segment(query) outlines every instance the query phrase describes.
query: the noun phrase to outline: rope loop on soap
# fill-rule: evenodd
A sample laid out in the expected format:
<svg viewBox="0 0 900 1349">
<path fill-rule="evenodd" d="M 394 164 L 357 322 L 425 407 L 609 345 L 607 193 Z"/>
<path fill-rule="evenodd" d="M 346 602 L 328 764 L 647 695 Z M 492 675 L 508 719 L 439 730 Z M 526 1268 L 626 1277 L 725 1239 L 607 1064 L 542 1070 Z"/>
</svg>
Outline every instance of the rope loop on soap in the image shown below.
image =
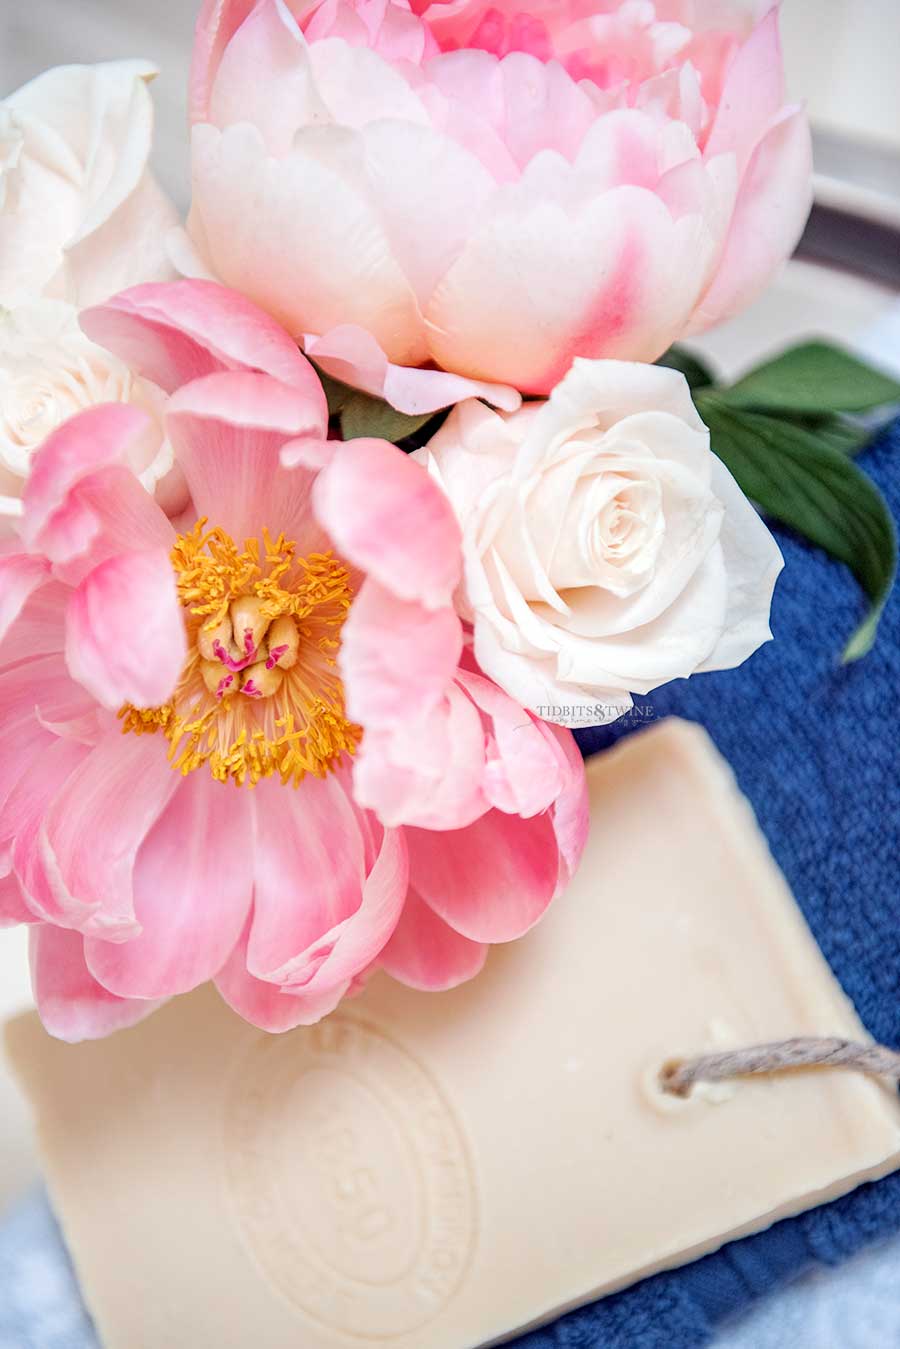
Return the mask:
<svg viewBox="0 0 900 1349">
<path fill-rule="evenodd" d="M 842 1067 L 892 1079 L 900 1083 L 900 1054 L 880 1045 L 862 1043 L 836 1038 L 814 1037 L 799 1037 L 790 1039 L 703 1055 L 683 1060 L 671 1060 L 664 1065 L 660 1074 L 660 1083 L 664 1092 L 686 1098 L 697 1083 L 721 1081 L 743 1076 L 776 1073 L 792 1069 L 815 1067 Z"/>
</svg>

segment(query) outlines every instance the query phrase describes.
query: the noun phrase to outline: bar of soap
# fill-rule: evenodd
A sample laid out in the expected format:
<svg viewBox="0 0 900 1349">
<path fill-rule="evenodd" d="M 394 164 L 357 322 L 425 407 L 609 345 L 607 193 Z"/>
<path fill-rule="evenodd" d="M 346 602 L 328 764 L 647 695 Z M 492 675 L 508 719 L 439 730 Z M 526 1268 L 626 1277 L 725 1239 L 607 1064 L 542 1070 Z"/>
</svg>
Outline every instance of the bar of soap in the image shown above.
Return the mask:
<svg viewBox="0 0 900 1349">
<path fill-rule="evenodd" d="M 900 1106 L 885 1084 L 847 1071 L 813 1070 L 697 1090 L 687 1101 L 661 1094 L 657 1070 L 670 1057 L 800 1034 L 866 1036 L 852 1008 L 832 976 L 723 761 L 700 729 L 670 720 L 589 763 L 592 831 L 581 871 L 568 892 L 527 939 L 494 952 L 482 977 L 446 995 L 416 994 L 379 974 L 365 994 L 316 1027 L 270 1038 L 239 1021 L 209 988 L 174 1002 L 136 1029 L 77 1048 L 55 1043 L 29 1015 L 7 1030 L 13 1062 L 36 1111 L 47 1178 L 92 1311 L 106 1348 L 343 1349 L 369 1344 L 407 1349 L 476 1349 L 836 1195 L 900 1166 Z"/>
</svg>

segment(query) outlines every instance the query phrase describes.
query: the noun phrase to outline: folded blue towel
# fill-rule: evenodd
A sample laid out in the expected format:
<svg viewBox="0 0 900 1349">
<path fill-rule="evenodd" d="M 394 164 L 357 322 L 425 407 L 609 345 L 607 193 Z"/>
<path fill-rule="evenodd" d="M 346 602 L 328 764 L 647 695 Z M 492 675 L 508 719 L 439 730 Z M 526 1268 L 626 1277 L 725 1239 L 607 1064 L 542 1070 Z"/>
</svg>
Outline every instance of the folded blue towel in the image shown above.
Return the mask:
<svg viewBox="0 0 900 1349">
<path fill-rule="evenodd" d="M 624 720 L 643 726 L 651 716 L 678 715 L 703 724 L 734 770 L 825 955 L 874 1038 L 900 1048 L 900 586 L 887 603 L 874 652 L 853 666 L 840 665 L 840 650 L 863 613 L 860 592 L 844 568 L 785 532 L 778 534 L 787 564 L 776 588 L 772 622 L 775 639 L 739 669 L 676 682 L 639 701 L 639 715 Z M 900 1231 L 900 1173 L 738 1243 L 680 1270 L 660 1275 L 517 1341 L 517 1349 L 693 1349 L 708 1342 L 720 1322 L 814 1264 L 837 1264 L 874 1240 Z M 861 464 L 884 492 L 895 518 L 900 520 L 900 420 L 865 455 Z M 634 724 L 578 732 L 583 752 L 591 754 L 634 730 Z"/>
<path fill-rule="evenodd" d="M 845 569 L 784 534 L 785 571 L 777 588 L 772 619 L 776 639 L 739 670 L 680 681 L 639 702 L 642 710 L 629 724 L 578 733 L 584 752 L 592 754 L 656 716 L 675 714 L 703 723 L 732 765 L 831 965 L 875 1039 L 900 1048 L 900 590 L 889 601 L 874 652 L 855 666 L 841 667 L 838 653 L 862 613 L 860 594 Z M 900 1231 L 900 1174 L 737 1243 L 682 1269 L 656 1276 L 519 1340 L 517 1349 L 693 1349 L 709 1342 L 721 1322 L 811 1266 L 836 1264 L 877 1239 Z M 32 1200 L 0 1233 L 0 1349 L 95 1349 L 95 1341 L 77 1299 L 76 1286 L 44 1200 Z M 865 457 L 864 466 L 886 493 L 895 516 L 900 519 L 900 420 Z"/>
</svg>

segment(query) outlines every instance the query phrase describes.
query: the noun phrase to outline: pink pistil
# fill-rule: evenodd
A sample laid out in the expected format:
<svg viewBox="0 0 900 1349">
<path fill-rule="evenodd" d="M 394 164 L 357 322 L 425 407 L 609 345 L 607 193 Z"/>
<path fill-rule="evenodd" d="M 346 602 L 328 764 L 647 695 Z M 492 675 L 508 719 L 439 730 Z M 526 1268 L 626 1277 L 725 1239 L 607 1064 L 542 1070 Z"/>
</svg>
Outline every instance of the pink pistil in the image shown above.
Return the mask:
<svg viewBox="0 0 900 1349">
<path fill-rule="evenodd" d="M 230 674 L 222 678 L 216 690 L 216 698 L 221 699 L 225 694 L 228 689 L 234 682 L 234 674 Z"/>
<path fill-rule="evenodd" d="M 252 633 L 245 634 L 245 647 L 249 649 L 247 655 L 242 661 L 234 661 L 220 641 L 216 640 L 213 645 L 213 651 L 216 658 L 230 670 L 236 673 L 241 671 L 254 662 L 256 654 L 256 649 L 252 642 Z M 250 639 L 248 648 L 247 635 Z"/>
<path fill-rule="evenodd" d="M 277 665 L 279 660 L 288 650 L 288 644 L 284 644 L 272 649 L 266 661 L 266 666 L 267 670 L 271 670 Z"/>
<path fill-rule="evenodd" d="M 241 692 L 250 697 L 256 698 L 260 698 L 263 696 L 262 691 L 257 688 L 253 680 L 251 679 L 246 682 L 242 687 Z"/>
</svg>

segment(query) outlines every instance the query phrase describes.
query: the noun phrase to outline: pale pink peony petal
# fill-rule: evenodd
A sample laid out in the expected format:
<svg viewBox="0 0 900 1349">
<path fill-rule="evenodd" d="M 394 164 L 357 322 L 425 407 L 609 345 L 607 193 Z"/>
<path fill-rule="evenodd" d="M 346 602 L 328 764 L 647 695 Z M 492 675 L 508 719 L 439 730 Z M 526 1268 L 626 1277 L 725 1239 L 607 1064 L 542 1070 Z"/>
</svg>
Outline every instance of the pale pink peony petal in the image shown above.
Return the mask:
<svg viewBox="0 0 900 1349">
<path fill-rule="evenodd" d="M 56 581 L 51 581 L 34 591 L 9 629 L 0 652 L 0 669 L 34 657 L 63 652 L 65 643 L 65 612 L 72 592 L 70 588 Z"/>
<path fill-rule="evenodd" d="M 148 423 L 146 415 L 131 404 L 113 403 L 93 407 L 73 417 L 51 434 L 34 457 L 23 497 L 22 539 L 30 550 L 43 553 L 73 585 L 92 567 L 120 551 L 132 551 L 138 548 L 170 547 L 174 539 L 173 528 L 157 504 L 127 467 L 130 444 L 144 433 Z"/>
<path fill-rule="evenodd" d="M 347 983 L 378 956 L 399 918 L 407 883 L 407 860 L 402 834 L 384 829 L 372 859 L 361 821 L 336 772 L 322 780 L 307 777 L 296 792 L 287 792 L 279 783 L 266 780 L 256 789 L 257 819 L 255 904 L 247 951 L 247 968 L 253 976 L 301 993 L 319 993 Z"/>
<path fill-rule="evenodd" d="M 123 554 L 105 562 L 91 572 L 73 593 L 66 617 L 66 657 L 70 672 L 105 706 L 115 711 L 126 702 L 152 707 L 166 702 L 173 692 L 186 659 L 187 648 L 182 607 L 177 594 L 173 570 L 166 550 Z"/>
<path fill-rule="evenodd" d="M 45 557 L 20 553 L 10 553 L 0 556 L 0 639 L 4 638 L 19 616 L 31 595 L 49 580 L 51 566 Z"/>
<path fill-rule="evenodd" d="M 203 0 L 197 23 L 191 66 L 189 92 L 189 108 L 192 122 L 207 121 L 209 113 L 209 99 L 214 78 L 228 43 L 256 6 L 257 0 Z"/>
<path fill-rule="evenodd" d="M 39 752 L 31 758 L 27 769 L 18 780 L 5 801 L 0 819 L 0 872 L 7 868 L 14 870 L 22 887 L 26 906 L 35 883 L 35 849 L 39 826 L 48 805 L 74 769 L 80 765 L 90 752 L 90 747 L 75 741 L 49 738 Z"/>
<path fill-rule="evenodd" d="M 32 770 L 36 760 L 54 740 L 54 733 L 46 727 L 62 722 L 77 721 L 89 715 L 95 708 L 94 701 L 82 687 L 72 679 L 61 656 L 57 654 L 28 660 L 0 672 L 0 724 L 3 728 L 7 751 L 0 756 L 0 807 L 4 803 L 18 781 Z"/>
<path fill-rule="evenodd" d="M 349 133 L 343 127 L 304 128 L 287 157 L 271 157 L 257 128 L 242 122 L 221 132 L 210 126 L 195 126 L 193 138 L 193 204 L 189 228 L 198 227 L 210 248 L 207 260 L 215 274 L 275 316 L 294 338 L 308 331 L 324 331 L 340 323 L 358 324 L 372 333 L 392 361 L 417 366 L 427 358 L 422 321 L 415 296 L 393 255 L 375 206 L 368 200 L 363 183 L 349 182 L 342 170 L 341 155 Z"/>
<path fill-rule="evenodd" d="M 156 735 L 122 735 L 118 728 L 111 730 L 82 764 L 71 773 L 47 809 L 38 831 L 36 867 L 41 890 L 31 898 L 41 901 L 47 919 L 111 941 L 127 941 L 141 932 L 134 911 L 133 874 L 137 851 L 181 781 L 166 757 L 167 743 Z"/>
<path fill-rule="evenodd" d="M 88 938 L 85 945 L 86 961 L 94 977 L 108 990 L 127 997 L 165 997 L 183 993 L 214 977 L 227 961 L 241 937 L 251 905 L 253 881 L 253 800 L 250 793 L 221 786 L 204 772 L 195 772 L 186 778 L 142 843 L 136 858 L 133 881 L 135 916 L 143 931 L 123 944 Z"/>
<path fill-rule="evenodd" d="M 0 875 L 0 929 L 25 924 L 33 924 L 39 921 L 28 907 L 20 884 L 15 874 Z"/>
<path fill-rule="evenodd" d="M 699 333 L 741 311 L 757 297 L 793 250 L 803 232 L 812 202 L 811 170 L 812 156 L 810 129 L 803 109 L 793 106 L 779 116 L 753 152 L 741 187 L 724 253 L 713 283 L 704 295 L 688 330 Z"/>
<path fill-rule="evenodd" d="M 85 963 L 83 938 L 78 933 L 43 924 L 31 931 L 31 968 L 34 997 L 45 1029 L 56 1038 L 72 1043 L 100 1038 L 138 1023 L 159 1008 L 161 1002 L 119 998 L 107 991 L 92 978 Z"/>
<path fill-rule="evenodd" d="M 283 155 L 290 151 L 296 124 L 328 121 L 328 114 L 312 76 L 306 42 L 287 5 L 281 0 L 259 0 L 253 11 L 236 32 L 224 51 L 213 81 L 206 115 L 200 119 L 221 128 L 239 122 L 250 122 L 260 129 L 270 154 Z M 285 118 L 284 109 L 291 107 L 293 118 Z M 266 71 L 265 79 L 260 79 L 260 71 Z"/>
<path fill-rule="evenodd" d="M 304 340 L 305 351 L 325 373 L 351 386 L 383 399 L 399 411 L 411 415 L 419 415 L 439 410 L 469 398 L 481 398 L 497 407 L 512 412 L 521 405 L 521 395 L 511 386 L 469 379 L 437 369 L 420 369 L 390 363 L 375 338 L 361 327 L 344 324 L 331 329 L 320 336 L 307 335 Z"/>
<path fill-rule="evenodd" d="M 728 67 L 716 113 L 705 147 L 705 155 L 709 157 L 728 152 L 736 154 L 739 170 L 742 174 L 758 142 L 782 108 L 785 100 L 784 70 L 778 24 L 779 5 L 774 5 L 739 49 Z"/>
<path fill-rule="evenodd" d="M 499 377 L 530 393 L 548 393 L 564 375 L 577 355 L 653 362 L 670 343 L 673 334 L 686 325 L 710 268 L 716 243 L 701 216 L 688 215 L 675 220 L 657 195 L 646 189 L 623 185 L 604 193 L 573 216 L 553 201 L 538 201 L 519 210 L 496 214 L 485 228 L 476 231 L 433 295 L 426 312 L 431 352 L 438 363 L 474 378 Z M 519 283 L 524 275 L 530 279 L 527 288 Z"/>
<path fill-rule="evenodd" d="M 504 942 L 520 937 L 538 921 L 557 892 L 559 877 L 559 854 L 552 820 L 547 812 L 528 821 L 493 809 L 466 828 L 442 834 L 418 829 L 405 830 L 409 852 L 411 884 L 434 911 L 460 934 L 476 942 Z"/>
<path fill-rule="evenodd" d="M 394 978 L 411 987 L 425 991 L 441 991 L 453 988 L 479 974 L 484 966 L 488 952 L 488 945 L 470 941 L 447 924 L 410 888 L 398 927 L 380 956 L 380 964 Z"/>
<path fill-rule="evenodd" d="M 480 674 L 462 668 L 457 675 L 458 682 L 488 721 L 484 791 L 489 804 L 504 812 L 530 818 L 549 808 L 560 795 L 566 775 L 557 750 L 547 742 L 539 722 L 495 684 Z"/>
<path fill-rule="evenodd" d="M 388 442 L 361 438 L 344 443 L 317 478 L 312 492 L 316 517 L 346 560 L 368 573 L 380 584 L 401 599 L 420 602 L 430 610 L 449 604 L 461 575 L 460 530 L 450 503 L 425 470 Z"/>
<path fill-rule="evenodd" d="M 391 725 L 423 716 L 435 707 L 454 676 L 462 649 L 462 627 L 451 606 L 429 611 L 416 602 L 401 600 L 370 579 L 363 584 L 342 629 L 339 662 L 345 689 L 347 715 L 365 728 Z"/>
<path fill-rule="evenodd" d="M 230 372 L 209 375 L 178 390 L 167 403 L 166 427 L 187 480 L 196 513 L 240 540 L 259 536 L 263 526 L 294 539 L 309 520 L 310 475 L 303 471 L 290 471 L 281 467 L 279 453 L 286 441 L 316 430 L 319 406 L 303 392 L 262 373 Z"/>
<path fill-rule="evenodd" d="M 564 774 L 564 785 L 551 810 L 560 860 L 558 892 L 568 884 L 578 867 L 587 839 L 590 822 L 589 802 L 584 762 L 576 741 L 570 731 L 558 726 L 539 721 L 538 726 L 546 738 L 557 747 Z"/>
<path fill-rule="evenodd" d="M 375 812 L 384 825 L 392 827 L 408 824 L 425 829 L 448 830 L 459 829 L 480 817 L 490 807 L 485 792 L 485 733 L 479 711 L 458 685 L 452 684 L 436 709 L 381 730 L 378 726 L 367 729 L 354 761 L 354 793 L 358 803 Z"/>
<path fill-rule="evenodd" d="M 327 405 L 317 375 L 292 338 L 276 322 L 241 295 L 213 282 L 187 280 L 173 283 L 140 286 L 124 291 L 100 306 L 82 312 L 79 317 L 82 328 L 98 344 L 116 353 L 126 364 L 170 393 L 191 380 L 223 370 L 246 369 L 267 373 L 301 391 L 307 397 L 311 413 L 317 408 L 316 431 L 324 437 L 327 426 Z"/>
<path fill-rule="evenodd" d="M 303 1025 L 314 1024 L 332 1012 L 350 990 L 350 981 L 316 992 L 297 992 L 254 977 L 247 970 L 247 932 L 215 979 L 219 993 L 231 1008 L 252 1024 L 269 1033 L 282 1033 Z"/>
</svg>

